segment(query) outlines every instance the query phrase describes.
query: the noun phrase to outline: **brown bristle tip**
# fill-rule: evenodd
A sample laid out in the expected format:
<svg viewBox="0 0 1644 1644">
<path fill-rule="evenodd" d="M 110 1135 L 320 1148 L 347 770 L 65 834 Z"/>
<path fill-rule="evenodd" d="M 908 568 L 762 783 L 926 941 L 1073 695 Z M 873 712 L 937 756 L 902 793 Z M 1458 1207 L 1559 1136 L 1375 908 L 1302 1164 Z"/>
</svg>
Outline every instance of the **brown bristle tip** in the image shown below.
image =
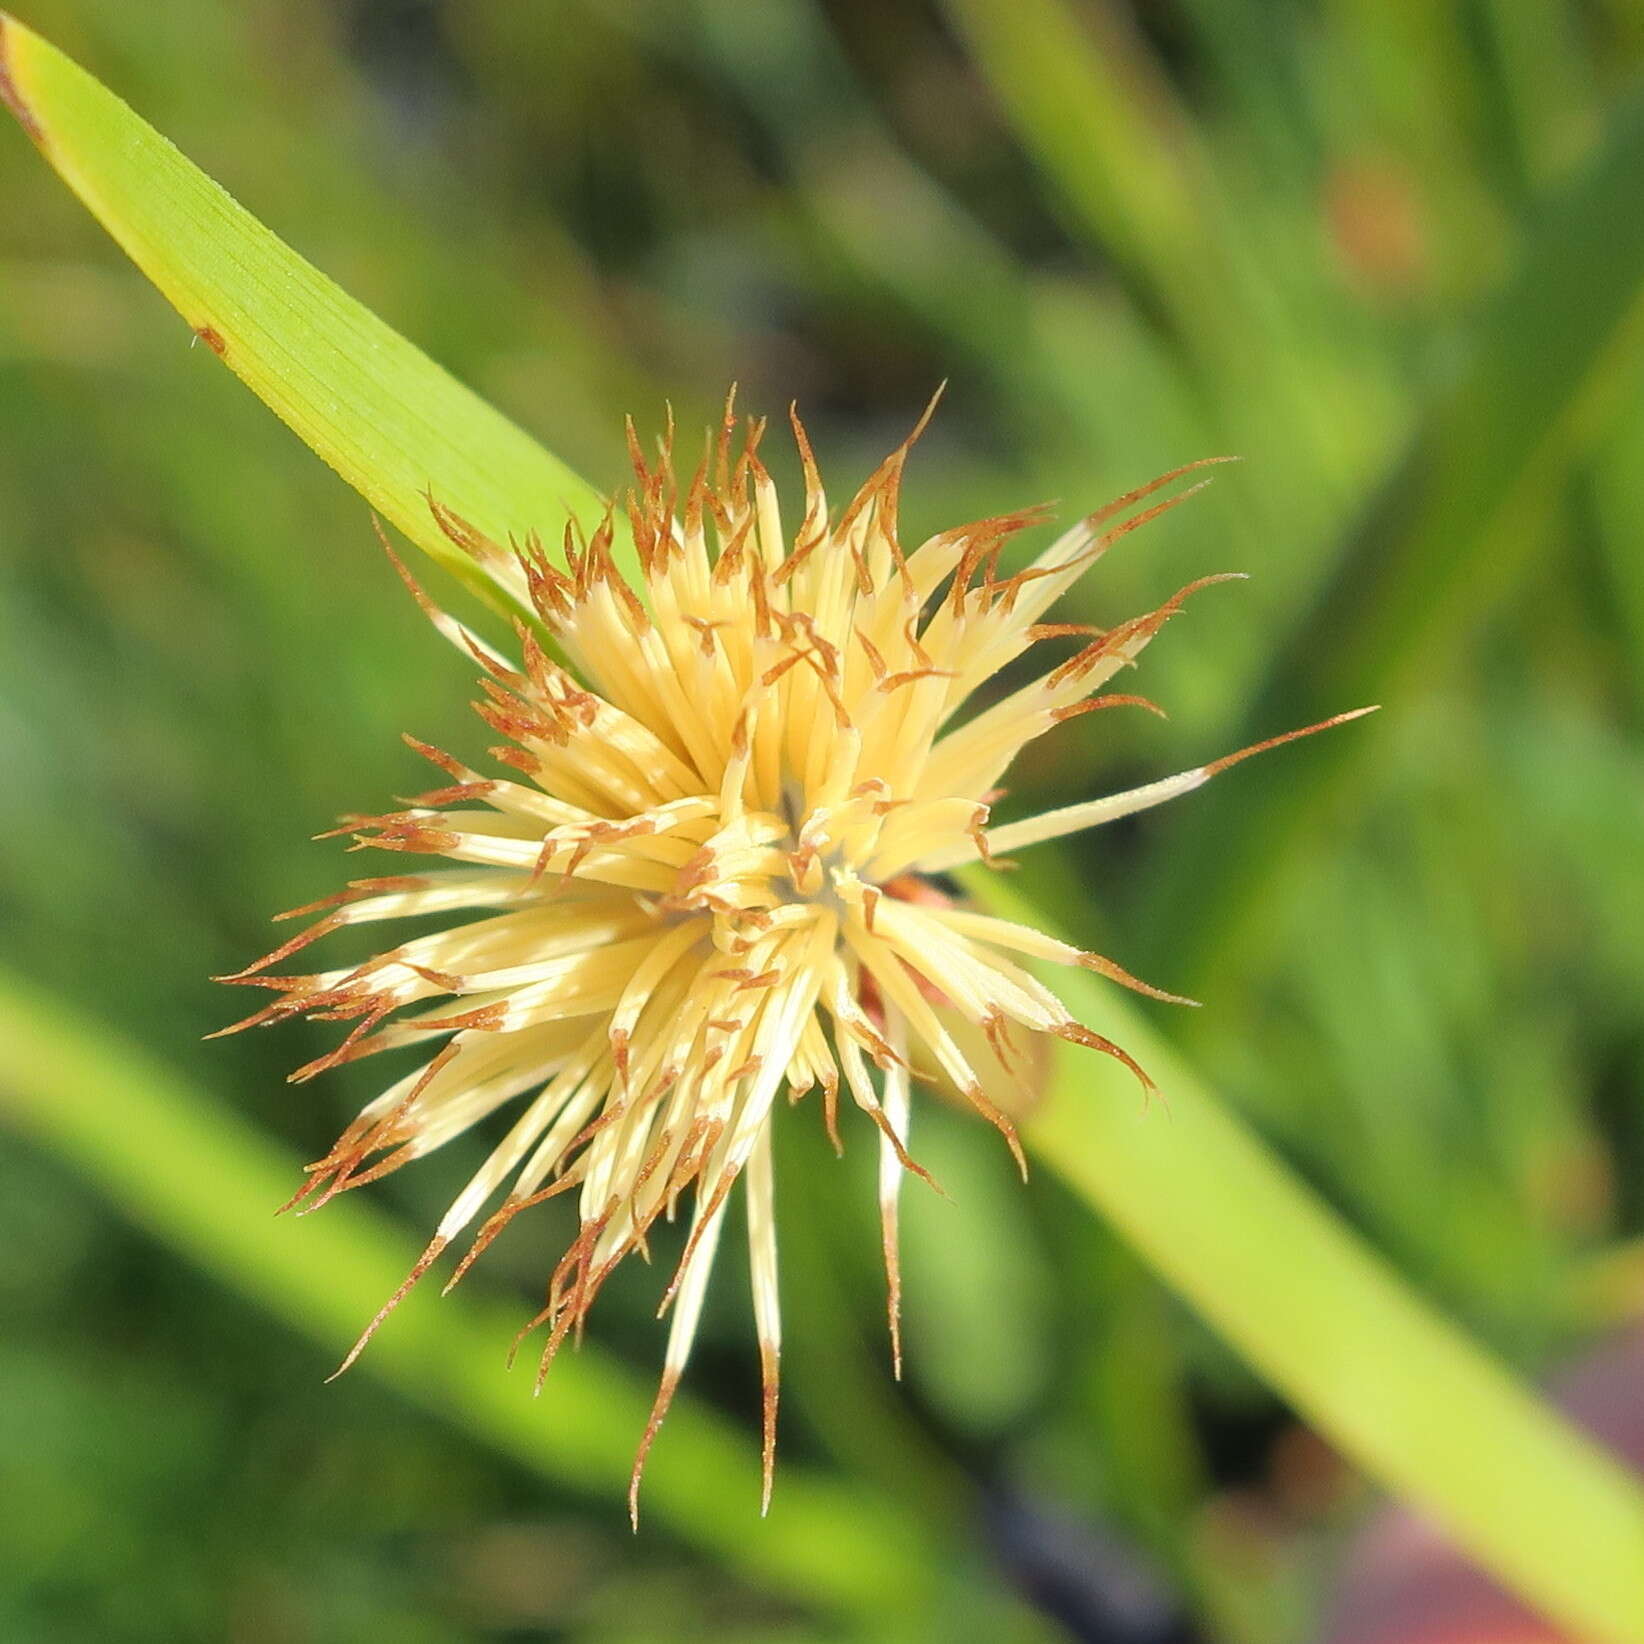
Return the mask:
<svg viewBox="0 0 1644 1644">
<path fill-rule="evenodd" d="M 1201 1001 L 1158 988 L 1137 978 L 1115 962 L 1095 953 L 1081 952 L 1076 961 L 1080 966 L 1147 997 L 1161 1002 L 1201 1009 Z"/>
<path fill-rule="evenodd" d="M 1380 704 L 1374 704 L 1333 715 L 1322 720 L 1257 742 L 1206 764 L 1203 768 L 1207 777 L 1217 775 L 1256 755 L 1363 718 L 1380 710 Z"/>
</svg>

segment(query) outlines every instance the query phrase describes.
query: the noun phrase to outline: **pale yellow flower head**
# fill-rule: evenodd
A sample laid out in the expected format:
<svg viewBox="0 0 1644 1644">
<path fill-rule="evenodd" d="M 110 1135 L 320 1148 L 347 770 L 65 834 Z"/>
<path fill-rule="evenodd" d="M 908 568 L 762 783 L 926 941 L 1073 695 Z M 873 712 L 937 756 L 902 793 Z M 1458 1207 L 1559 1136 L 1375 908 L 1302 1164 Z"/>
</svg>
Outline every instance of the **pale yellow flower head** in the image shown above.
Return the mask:
<svg viewBox="0 0 1644 1644">
<path fill-rule="evenodd" d="M 484 667 L 479 715 L 508 741 L 492 752 L 517 774 L 491 778 L 418 743 L 450 781 L 400 811 L 347 822 L 359 842 L 456 864 L 423 874 L 364 880 L 311 909 L 318 922 L 234 979 L 278 993 L 241 1027 L 307 1013 L 357 1022 L 340 1048 L 293 1075 L 300 1079 L 374 1051 L 419 1044 L 433 1053 L 367 1104 L 296 1196 L 311 1206 L 390 1171 L 507 1110 L 506 1131 L 447 1213 L 403 1291 L 483 1215 L 452 1282 L 516 1214 L 557 1193 L 577 1195 L 581 1232 L 553 1269 L 542 1311 L 542 1373 L 617 1264 L 683 1204 L 689 1232 L 662 1302 L 671 1319 L 662 1384 L 633 1480 L 686 1364 L 733 1186 L 742 1182 L 764 1390 L 766 1499 L 773 1451 L 780 1330 L 771 1128 L 779 1104 L 815 1091 L 834 1142 L 841 1093 L 875 1126 L 892 1337 L 898 1336 L 897 1193 L 908 1169 L 912 1066 L 933 1066 L 1022 1153 L 995 1079 L 1020 1060 L 1022 1035 L 1058 1035 L 1116 1058 L 1149 1083 L 1124 1051 L 1075 1021 L 1022 960 L 1082 966 L 1161 998 L 1115 964 L 1024 926 L 968 910 L 928 877 L 1119 818 L 1189 791 L 1254 748 L 1122 794 L 994 826 L 991 810 L 1014 755 L 1073 714 L 1145 700 L 1105 691 L 1207 577 L 1152 611 L 1105 631 L 1042 620 L 1060 595 L 1119 538 L 1190 493 L 1147 504 L 1179 468 L 1079 521 L 1015 576 L 997 571 L 1005 542 L 1044 517 L 1039 509 L 958 526 L 906 552 L 897 535 L 898 490 L 914 431 L 843 509 L 831 514 L 802 425 L 792 420 L 806 479 L 803 514 L 790 532 L 759 451 L 763 422 L 750 422 L 736 452 L 730 410 L 701 467 L 681 486 L 667 439 L 650 461 L 629 432 L 636 484 L 625 506 L 642 573 L 637 587 L 618 574 L 609 519 L 586 540 L 569 533 L 559 565 L 536 543 L 504 551 L 434 504 L 445 531 L 526 608 L 515 664 L 413 590 L 442 632 Z M 434 914 L 462 917 L 353 968 L 274 977 L 266 969 L 339 926 Z M 1040 677 L 967 715 L 967 703 L 1003 668 L 1041 641 L 1074 638 L 1074 651 Z"/>
</svg>

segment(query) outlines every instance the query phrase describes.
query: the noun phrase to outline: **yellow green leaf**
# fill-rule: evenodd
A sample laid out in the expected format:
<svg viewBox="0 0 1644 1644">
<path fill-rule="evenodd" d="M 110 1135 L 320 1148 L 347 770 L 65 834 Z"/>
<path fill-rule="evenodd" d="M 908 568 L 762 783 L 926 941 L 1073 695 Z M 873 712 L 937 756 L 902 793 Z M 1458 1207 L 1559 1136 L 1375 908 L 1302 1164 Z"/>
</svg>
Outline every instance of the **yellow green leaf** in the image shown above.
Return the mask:
<svg viewBox="0 0 1644 1644">
<path fill-rule="evenodd" d="M 499 596 L 469 558 L 440 531 L 429 508 L 429 494 L 496 541 L 537 530 L 553 544 L 570 514 L 592 521 L 604 505 L 592 487 L 290 248 L 101 83 L 25 26 L 0 12 L 0 95 L 51 165 L 209 348 L 380 514 L 495 603 Z"/>
</svg>

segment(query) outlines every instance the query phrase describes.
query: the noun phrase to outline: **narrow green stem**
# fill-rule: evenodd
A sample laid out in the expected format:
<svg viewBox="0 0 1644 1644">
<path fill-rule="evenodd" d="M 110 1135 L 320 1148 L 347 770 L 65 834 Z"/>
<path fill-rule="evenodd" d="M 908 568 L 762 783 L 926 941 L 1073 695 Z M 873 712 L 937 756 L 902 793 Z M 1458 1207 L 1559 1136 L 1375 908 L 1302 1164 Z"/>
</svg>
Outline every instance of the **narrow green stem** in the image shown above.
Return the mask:
<svg viewBox="0 0 1644 1644">
<path fill-rule="evenodd" d="M 338 1200 L 317 1216 L 276 1221 L 272 1213 L 300 1177 L 296 1158 L 132 1045 L 17 981 L 0 973 L 0 1119 L 76 1167 L 128 1215 L 174 1249 L 337 1356 L 404 1277 L 419 1249 L 389 1218 L 358 1198 Z M 933 1598 L 936 1553 L 932 1534 L 868 1488 L 784 1466 L 767 1520 L 760 1522 L 757 1445 L 683 1394 L 676 1400 L 647 1467 L 642 1508 L 679 1538 L 761 1585 L 845 1618 L 873 1637 L 892 1637 L 913 1626 Z M 409 1295 L 360 1361 L 360 1368 L 553 1483 L 587 1491 L 608 1502 L 618 1523 L 634 1448 L 651 1406 L 651 1389 L 633 1372 L 589 1344 L 556 1360 L 540 1403 L 531 1400 L 529 1365 L 507 1376 L 503 1356 L 520 1322 L 515 1308 L 464 1293 L 440 1301 L 428 1288 Z M 1011 1636 L 1044 1638 L 1030 1626 L 1016 1626 Z"/>
<path fill-rule="evenodd" d="M 1138 1056 L 1164 1094 L 1144 1110 L 1128 1073 L 1105 1059 L 1070 1047 L 1057 1059 L 1050 1096 L 1026 1129 L 1031 1151 L 1111 1223 L 1295 1407 L 1378 1480 L 1432 1516 L 1470 1555 L 1576 1637 L 1611 1644 L 1644 1644 L 1644 1497 L 1635 1480 L 1424 1302 L 1208 1092 L 1112 988 L 1080 973 L 1056 979 L 1076 1016 Z M 997 913 L 1042 925 L 1044 920 L 994 876 L 974 876 L 972 891 Z"/>
</svg>

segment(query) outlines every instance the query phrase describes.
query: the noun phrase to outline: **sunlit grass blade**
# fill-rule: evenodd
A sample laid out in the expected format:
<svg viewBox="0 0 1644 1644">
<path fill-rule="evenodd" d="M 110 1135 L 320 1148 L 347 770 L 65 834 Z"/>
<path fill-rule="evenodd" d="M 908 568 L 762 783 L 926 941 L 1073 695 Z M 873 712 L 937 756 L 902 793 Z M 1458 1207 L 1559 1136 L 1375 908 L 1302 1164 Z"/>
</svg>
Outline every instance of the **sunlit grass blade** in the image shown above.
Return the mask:
<svg viewBox="0 0 1644 1644">
<path fill-rule="evenodd" d="M 1164 296 L 1178 316 L 1204 311 L 1205 285 L 1216 272 L 1206 259 L 1207 224 L 1196 134 L 1176 110 L 1128 21 L 1104 5 L 1076 14 L 1057 0 L 948 0 L 948 9 L 1015 131 L 1034 157 L 1078 237 L 1093 235 L 1153 293 Z"/>
<path fill-rule="evenodd" d="M 297 1159 L 131 1043 L 19 981 L 0 975 L 0 1121 L 69 1164 L 157 1239 L 337 1357 L 400 1282 L 420 1247 L 363 1200 L 343 1199 L 312 1218 L 276 1220 L 272 1213 L 301 1176 Z M 785 1466 L 767 1521 L 760 1520 L 757 1445 L 682 1393 L 648 1467 L 646 1516 L 759 1585 L 830 1612 L 858 1618 L 916 1614 L 929 1596 L 933 1554 L 928 1533 L 866 1490 Z M 643 1431 L 653 1395 L 641 1378 L 590 1344 L 556 1361 L 541 1403 L 531 1399 L 529 1371 L 507 1376 L 502 1363 L 522 1310 L 459 1293 L 441 1301 L 428 1293 L 409 1295 L 354 1371 L 380 1377 L 408 1398 L 554 1484 L 588 1491 L 607 1503 L 616 1525 L 638 1435 Z"/>
<path fill-rule="evenodd" d="M 1134 1053 L 1161 1087 L 1166 1105 L 1139 1112 L 1133 1082 L 1104 1059 L 1058 1053 L 1052 1091 L 1026 1130 L 1030 1150 L 1129 1238 L 1151 1264 L 1326 1436 L 1383 1482 L 1427 1512 L 1498 1577 L 1582 1639 L 1644 1641 L 1644 1495 L 1633 1480 L 1425 1304 L 1241 1125 L 1116 992 L 1081 972 L 1054 978 L 1076 1016 Z M 969 888 L 995 912 L 1044 925 L 996 876 L 972 872 Z"/>
<path fill-rule="evenodd" d="M 1245 450 L 1251 428 L 1290 454 L 1293 496 L 1322 481 L 1327 489 L 1355 483 L 1377 422 L 1334 344 L 1322 347 L 1315 314 L 1339 295 L 1314 286 L 1304 259 L 1288 258 L 1264 225 L 1277 203 L 1277 190 L 1242 192 L 1178 97 L 1159 59 L 1127 8 L 1107 2 L 1070 6 L 1066 0 L 945 0 L 945 7 L 1005 120 L 1041 177 L 1072 238 L 1084 245 L 1097 265 L 1119 267 L 1138 311 L 1161 318 L 1185 377 L 1199 388 L 1217 445 L 1236 435 Z M 1296 307 L 1290 289 L 1299 282 L 1306 299 Z"/>
<path fill-rule="evenodd" d="M 1298 849 L 1315 831 L 1321 807 L 1348 777 L 1366 771 L 1421 680 L 1451 657 L 1526 566 L 1599 407 L 1644 364 L 1644 214 L 1636 209 L 1639 176 L 1644 175 L 1644 98 L 1624 107 L 1595 160 L 1542 216 L 1511 283 L 1480 320 L 1466 364 L 1434 404 L 1405 459 L 1366 507 L 1330 581 L 1275 660 L 1244 718 L 1245 729 L 1298 722 L 1363 701 L 1382 701 L 1389 709 L 1364 737 L 1324 740 L 1290 765 L 1253 766 L 1237 791 L 1212 792 L 1181 823 L 1146 924 L 1172 955 L 1174 975 L 1190 993 L 1206 988 L 1255 934 L 1273 897 L 1294 872 Z"/>
<path fill-rule="evenodd" d="M 497 541 L 535 529 L 554 543 L 570 512 L 592 523 L 603 504 L 589 485 L 293 251 L 104 86 L 34 33 L 0 12 L 0 92 L 45 157 L 210 349 L 385 518 L 494 602 L 498 593 L 436 527 L 426 500 L 428 491 Z"/>
</svg>

